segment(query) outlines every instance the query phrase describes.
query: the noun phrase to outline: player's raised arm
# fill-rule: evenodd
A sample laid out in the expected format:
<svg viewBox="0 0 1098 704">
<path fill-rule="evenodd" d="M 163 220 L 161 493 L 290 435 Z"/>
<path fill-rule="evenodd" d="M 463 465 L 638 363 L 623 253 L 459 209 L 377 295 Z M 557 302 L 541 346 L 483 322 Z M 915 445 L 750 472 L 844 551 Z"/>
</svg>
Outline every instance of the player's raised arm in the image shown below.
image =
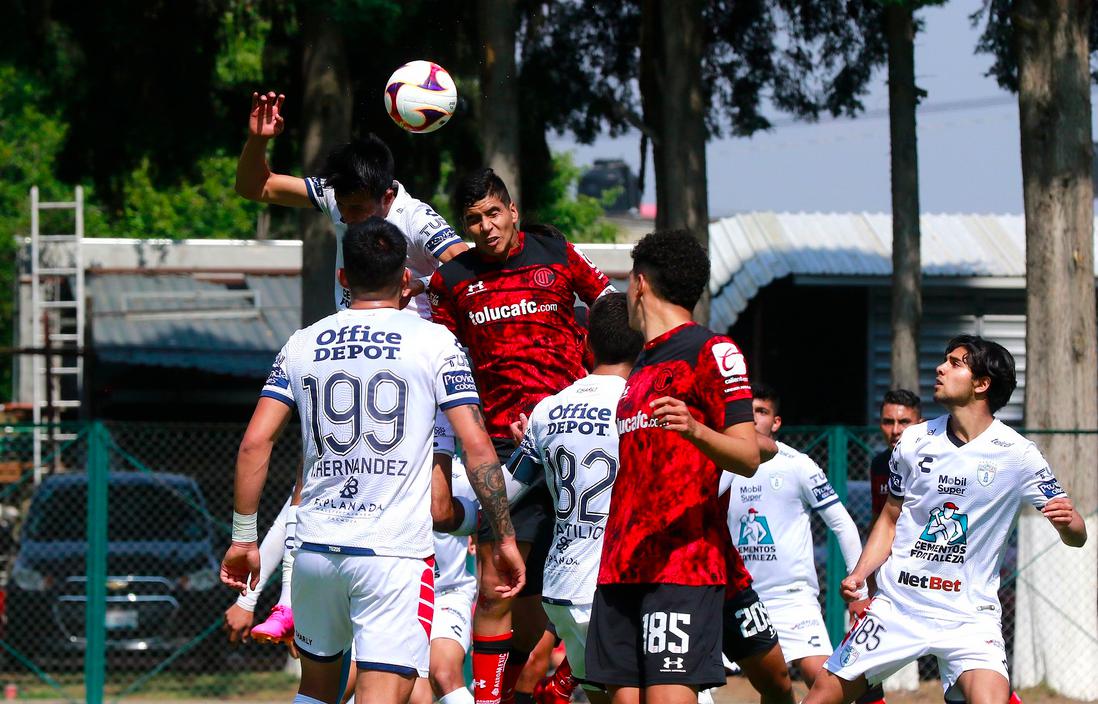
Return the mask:
<svg viewBox="0 0 1098 704">
<path fill-rule="evenodd" d="M 237 166 L 235 189 L 238 194 L 249 200 L 292 207 L 307 208 L 312 206 L 304 179 L 292 176 L 272 173 L 267 162 L 266 150 L 269 140 L 281 134 L 284 128 L 284 119 L 280 113 L 285 95 L 269 92 L 265 94 L 253 93 L 248 126 L 248 135 Z"/>
<path fill-rule="evenodd" d="M 758 437 L 753 423 L 749 421 L 734 424 L 719 432 L 697 421 L 682 400 L 665 396 L 651 402 L 654 416 L 666 430 L 677 432 L 692 443 L 718 467 L 745 477 L 754 476 L 760 463 L 760 451 Z"/>
</svg>

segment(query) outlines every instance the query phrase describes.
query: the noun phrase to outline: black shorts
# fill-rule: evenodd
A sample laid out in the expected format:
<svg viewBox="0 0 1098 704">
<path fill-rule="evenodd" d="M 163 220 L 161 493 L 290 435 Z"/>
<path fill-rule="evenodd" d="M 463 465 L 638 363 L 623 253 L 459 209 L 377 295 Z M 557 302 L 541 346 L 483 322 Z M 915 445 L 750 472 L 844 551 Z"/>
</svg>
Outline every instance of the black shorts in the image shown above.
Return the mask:
<svg viewBox="0 0 1098 704">
<path fill-rule="evenodd" d="M 721 612 L 725 586 L 692 586 L 668 584 L 616 584 L 599 586 L 595 594 L 586 650 L 586 679 L 606 686 L 635 687 L 668 684 L 682 684 L 702 689 L 724 685 L 726 680 L 721 655 Z"/>
<path fill-rule="evenodd" d="M 552 544 L 555 521 L 554 503 L 546 482 L 540 482 L 511 506 L 510 514 L 517 541 L 533 545 L 526 559 L 526 583 L 518 597 L 541 595 L 545 562 Z M 516 447 L 513 443 L 497 438 L 492 438 L 501 465 L 507 461 Z M 489 523 L 481 516 L 478 523 L 477 542 L 494 542 L 495 538 Z"/>
<path fill-rule="evenodd" d="M 733 662 L 769 652 L 779 641 L 765 606 L 753 589 L 749 588 L 724 602 L 723 611 L 723 652 L 726 658 Z"/>
</svg>

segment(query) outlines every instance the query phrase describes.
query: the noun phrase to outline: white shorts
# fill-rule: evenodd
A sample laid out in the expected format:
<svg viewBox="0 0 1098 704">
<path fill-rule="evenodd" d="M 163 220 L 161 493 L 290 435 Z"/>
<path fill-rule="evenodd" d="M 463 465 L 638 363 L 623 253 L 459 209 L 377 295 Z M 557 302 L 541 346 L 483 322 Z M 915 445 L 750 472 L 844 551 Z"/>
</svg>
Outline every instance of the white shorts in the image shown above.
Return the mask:
<svg viewBox="0 0 1098 704">
<path fill-rule="evenodd" d="M 434 619 L 431 632 L 431 641 L 444 638 L 457 641 L 464 651 L 468 651 L 471 643 L 473 605 L 476 594 L 476 584 L 435 592 Z"/>
<path fill-rule="evenodd" d="M 879 683 L 909 663 L 924 655 L 935 655 L 938 661 L 941 681 L 947 698 L 960 693 L 952 689 L 963 672 L 975 669 L 994 670 L 1009 680 L 1005 649 L 1000 626 L 996 621 L 964 622 L 934 618 L 908 611 L 884 596 L 875 596 L 864 616 L 857 620 L 840 645 L 824 665 L 827 670 L 850 682 L 863 674 L 871 685 Z"/>
<path fill-rule="evenodd" d="M 296 554 L 292 584 L 296 645 L 305 657 L 320 661 L 335 661 L 353 644 L 354 657 L 360 669 L 387 671 L 407 676 L 428 677 L 429 643 L 434 606 L 433 559 L 348 555 L 316 552 L 299 549 Z"/>
<path fill-rule="evenodd" d="M 567 657 L 575 678 L 581 682 L 586 680 L 585 656 L 587 637 L 592 611 L 592 604 L 570 605 L 554 604 L 543 602 L 543 607 L 550 622 L 555 626 L 557 635 L 562 639 L 565 645 Z"/>
<path fill-rule="evenodd" d="M 778 635 L 780 645 L 786 662 L 790 663 L 808 657 L 818 656 L 829 657 L 833 650 L 818 601 L 809 591 L 800 595 L 763 599 L 772 624 Z"/>
</svg>

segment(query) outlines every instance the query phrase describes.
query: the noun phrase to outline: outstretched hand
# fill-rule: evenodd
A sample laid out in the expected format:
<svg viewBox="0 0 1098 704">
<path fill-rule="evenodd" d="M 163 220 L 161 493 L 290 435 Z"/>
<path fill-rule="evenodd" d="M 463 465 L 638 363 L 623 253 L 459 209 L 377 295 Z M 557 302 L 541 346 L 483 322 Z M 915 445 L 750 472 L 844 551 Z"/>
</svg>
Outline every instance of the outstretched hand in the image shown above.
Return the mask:
<svg viewBox="0 0 1098 704">
<path fill-rule="evenodd" d="M 284 120 L 281 114 L 282 105 L 285 98 L 284 94 L 277 94 L 272 91 L 265 94 L 253 93 L 251 110 L 249 118 L 249 136 L 268 139 L 279 136 L 284 128 Z"/>
</svg>

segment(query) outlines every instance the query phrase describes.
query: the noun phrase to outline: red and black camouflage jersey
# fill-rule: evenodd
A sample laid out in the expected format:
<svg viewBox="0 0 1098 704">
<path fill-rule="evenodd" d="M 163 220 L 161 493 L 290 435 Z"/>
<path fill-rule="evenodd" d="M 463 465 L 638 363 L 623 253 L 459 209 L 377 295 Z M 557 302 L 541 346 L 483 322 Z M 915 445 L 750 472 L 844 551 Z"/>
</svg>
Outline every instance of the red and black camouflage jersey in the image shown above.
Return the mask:
<svg viewBox="0 0 1098 704">
<path fill-rule="evenodd" d="M 484 407 L 488 432 L 493 437 L 511 439 L 509 425 L 521 412 L 529 414 L 538 401 L 565 388 L 586 374 L 582 363 L 586 332 L 577 325 L 573 310 L 576 296 L 589 305 L 612 287 L 608 278 L 571 244 L 560 238 L 519 232 L 519 248 L 501 263 L 480 258 L 474 247 L 442 265 L 431 278 L 428 293 L 433 320 L 449 328 L 470 353 L 474 374 Z"/>
<path fill-rule="evenodd" d="M 743 355 L 730 339 L 688 322 L 648 342 L 631 373 L 617 409 L 619 437 L 619 468 L 613 489 L 598 583 L 667 583 L 685 585 L 726 585 L 726 561 L 731 546 L 726 520 L 727 504 L 718 498 L 720 471 L 706 455 L 675 431 L 658 428 L 649 403 L 666 395 L 684 401 L 696 420 L 718 431 L 742 422 L 753 422 L 750 384 Z"/>
<path fill-rule="evenodd" d="M 892 448 L 887 448 L 872 458 L 870 469 L 870 486 L 872 494 L 872 515 L 874 519 L 879 515 L 887 502 L 890 471 L 889 462 L 892 455 Z"/>
</svg>

